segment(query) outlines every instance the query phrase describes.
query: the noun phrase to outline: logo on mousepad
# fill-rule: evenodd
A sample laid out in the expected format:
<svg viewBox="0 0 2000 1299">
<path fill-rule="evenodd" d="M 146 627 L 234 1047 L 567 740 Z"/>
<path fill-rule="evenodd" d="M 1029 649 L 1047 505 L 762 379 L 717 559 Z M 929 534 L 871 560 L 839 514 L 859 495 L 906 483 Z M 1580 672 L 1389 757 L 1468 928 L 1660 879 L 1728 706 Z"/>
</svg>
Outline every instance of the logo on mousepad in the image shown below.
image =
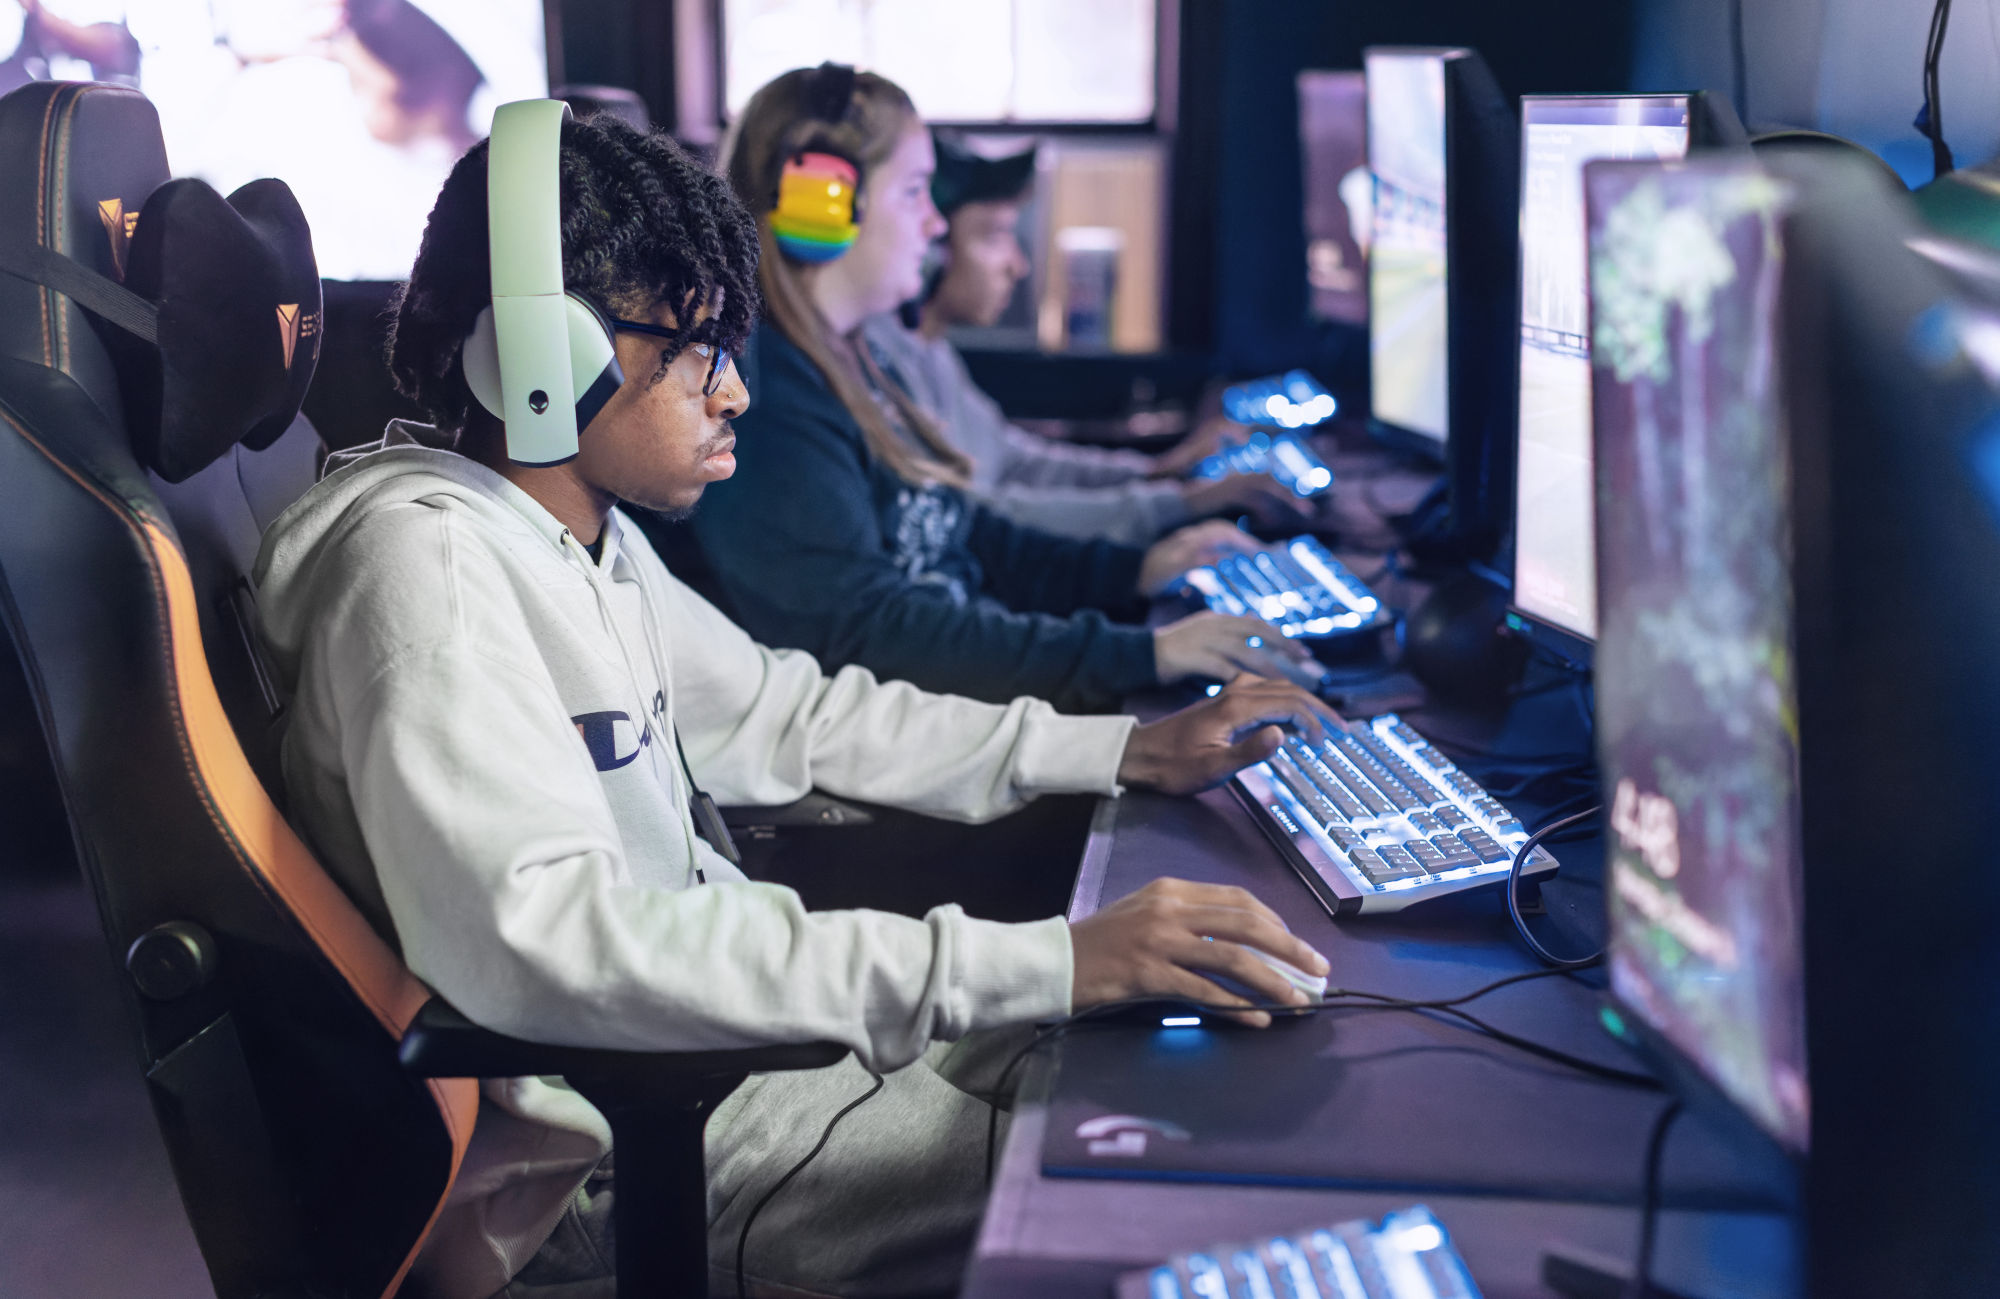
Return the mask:
<svg viewBox="0 0 2000 1299">
<path fill-rule="evenodd" d="M 1187 1130 L 1171 1123 L 1130 1115 L 1114 1114 L 1101 1116 L 1081 1123 L 1075 1130 L 1076 1137 L 1087 1142 L 1087 1153 L 1093 1156 L 1135 1158 L 1145 1156 L 1150 1138 L 1155 1136 L 1168 1141 L 1188 1141 L 1192 1136 Z"/>
</svg>

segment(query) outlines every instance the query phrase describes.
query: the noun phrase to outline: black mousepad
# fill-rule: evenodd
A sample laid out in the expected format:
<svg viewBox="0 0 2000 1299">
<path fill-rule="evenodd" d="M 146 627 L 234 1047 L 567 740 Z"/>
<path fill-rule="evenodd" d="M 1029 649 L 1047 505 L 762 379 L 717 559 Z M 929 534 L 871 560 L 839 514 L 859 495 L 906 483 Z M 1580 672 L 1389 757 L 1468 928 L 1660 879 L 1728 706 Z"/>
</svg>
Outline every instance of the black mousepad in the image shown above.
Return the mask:
<svg viewBox="0 0 2000 1299">
<path fill-rule="evenodd" d="M 1045 1175 L 1423 1191 L 1637 1204 L 1648 1136 L 1668 1097 L 1661 1092 L 1603 1082 L 1471 1033 L 1406 1013 L 1339 1011 L 1259 1030 L 1209 1025 L 1193 1028 L 1106 1027 L 1074 1030 L 1059 1040 L 1041 1157 Z M 1671 1130 L 1663 1163 L 1664 1201 L 1677 1207 L 1719 1210 L 1781 1209 L 1790 1197 L 1780 1170 L 1760 1165 L 1688 1113 Z M 1607 1046 L 1591 1058 L 1626 1069 L 1643 1067 Z"/>
</svg>

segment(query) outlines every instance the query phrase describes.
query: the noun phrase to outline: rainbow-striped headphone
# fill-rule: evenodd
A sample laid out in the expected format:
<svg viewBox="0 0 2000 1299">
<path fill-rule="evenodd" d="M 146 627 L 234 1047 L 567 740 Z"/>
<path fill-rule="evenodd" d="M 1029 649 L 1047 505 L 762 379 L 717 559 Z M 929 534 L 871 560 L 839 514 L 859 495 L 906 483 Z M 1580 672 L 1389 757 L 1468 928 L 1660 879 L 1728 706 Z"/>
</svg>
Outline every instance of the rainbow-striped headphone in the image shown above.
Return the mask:
<svg viewBox="0 0 2000 1299">
<path fill-rule="evenodd" d="M 777 247 L 789 259 L 808 264 L 822 264 L 841 256 L 856 240 L 860 215 L 858 204 L 862 173 L 858 161 L 827 145 L 817 145 L 795 152 L 783 165 L 770 223 Z M 854 92 L 856 71 L 848 65 L 826 62 L 809 73 L 805 91 L 806 109 L 812 118 L 836 124 L 846 118 Z"/>
</svg>

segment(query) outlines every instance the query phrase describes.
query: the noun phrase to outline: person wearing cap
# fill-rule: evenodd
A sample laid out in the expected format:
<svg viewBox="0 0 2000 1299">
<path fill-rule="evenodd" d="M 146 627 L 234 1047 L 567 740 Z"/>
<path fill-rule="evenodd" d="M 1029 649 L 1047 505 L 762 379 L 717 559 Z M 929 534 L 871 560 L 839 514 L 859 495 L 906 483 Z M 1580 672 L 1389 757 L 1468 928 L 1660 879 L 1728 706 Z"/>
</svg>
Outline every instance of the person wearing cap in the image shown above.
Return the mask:
<svg viewBox="0 0 2000 1299">
<path fill-rule="evenodd" d="M 879 314 L 864 323 L 862 335 L 882 369 L 898 379 L 970 464 L 970 493 L 999 514 L 1049 532 L 1142 546 L 1197 517 L 1248 510 L 1276 521 L 1310 514 L 1295 495 L 1265 475 L 1238 475 L 1218 481 L 1177 481 L 1214 440 L 1201 434 L 1164 456 L 1073 445 L 1032 433 L 1010 422 L 995 400 L 979 388 L 947 334 L 954 326 L 989 327 L 997 322 L 1029 268 L 1018 231 L 1035 171 L 1035 149 L 989 159 L 946 132 L 936 131 L 932 199 L 949 226 L 937 249 L 943 257 L 911 311 Z"/>
</svg>

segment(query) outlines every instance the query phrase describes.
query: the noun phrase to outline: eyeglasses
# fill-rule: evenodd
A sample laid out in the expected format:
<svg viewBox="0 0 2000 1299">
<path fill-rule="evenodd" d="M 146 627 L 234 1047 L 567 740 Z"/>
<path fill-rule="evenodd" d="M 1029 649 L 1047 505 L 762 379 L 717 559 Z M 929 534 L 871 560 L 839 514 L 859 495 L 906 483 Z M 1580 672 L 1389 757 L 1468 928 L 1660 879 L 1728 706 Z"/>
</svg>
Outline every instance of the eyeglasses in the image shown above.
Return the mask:
<svg viewBox="0 0 2000 1299">
<path fill-rule="evenodd" d="M 733 359 L 730 350 L 713 344 L 697 342 L 688 344 L 688 349 L 709 362 L 701 390 L 703 397 L 713 396 L 720 388 L 724 374 L 729 368 Z M 617 329 L 670 340 L 677 337 L 678 331 L 646 323 L 613 318 L 610 323 Z"/>
</svg>

